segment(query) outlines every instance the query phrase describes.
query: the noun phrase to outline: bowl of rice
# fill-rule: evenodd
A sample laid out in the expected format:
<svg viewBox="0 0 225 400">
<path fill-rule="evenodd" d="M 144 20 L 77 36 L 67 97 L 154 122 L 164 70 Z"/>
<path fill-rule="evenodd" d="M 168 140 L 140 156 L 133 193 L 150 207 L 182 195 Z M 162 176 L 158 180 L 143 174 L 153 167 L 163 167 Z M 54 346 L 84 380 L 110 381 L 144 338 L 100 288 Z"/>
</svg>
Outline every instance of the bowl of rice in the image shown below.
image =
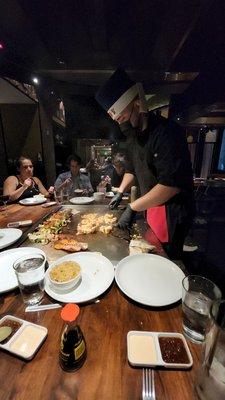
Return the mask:
<svg viewBox="0 0 225 400">
<path fill-rule="evenodd" d="M 48 271 L 48 277 L 51 283 L 54 287 L 56 289 L 62 291 L 67 291 L 72 289 L 77 285 L 81 278 L 81 268 L 79 264 L 77 262 L 73 261 L 65 261 L 58 264 L 53 267 L 50 267 Z"/>
</svg>

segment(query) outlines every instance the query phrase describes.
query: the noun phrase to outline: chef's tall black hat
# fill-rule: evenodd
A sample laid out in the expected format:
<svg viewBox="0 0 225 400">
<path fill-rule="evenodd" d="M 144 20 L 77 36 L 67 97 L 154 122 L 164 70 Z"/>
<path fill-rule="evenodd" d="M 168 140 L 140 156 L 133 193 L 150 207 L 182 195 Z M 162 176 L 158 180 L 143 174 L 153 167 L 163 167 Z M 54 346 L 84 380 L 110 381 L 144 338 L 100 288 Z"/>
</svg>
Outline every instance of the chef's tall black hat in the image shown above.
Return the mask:
<svg viewBox="0 0 225 400">
<path fill-rule="evenodd" d="M 138 87 L 136 83 L 132 80 L 129 77 L 125 71 L 119 68 L 111 75 L 111 76 L 105 84 L 100 88 L 96 94 L 95 98 L 102 107 L 115 119 L 127 106 L 138 94 Z"/>
</svg>

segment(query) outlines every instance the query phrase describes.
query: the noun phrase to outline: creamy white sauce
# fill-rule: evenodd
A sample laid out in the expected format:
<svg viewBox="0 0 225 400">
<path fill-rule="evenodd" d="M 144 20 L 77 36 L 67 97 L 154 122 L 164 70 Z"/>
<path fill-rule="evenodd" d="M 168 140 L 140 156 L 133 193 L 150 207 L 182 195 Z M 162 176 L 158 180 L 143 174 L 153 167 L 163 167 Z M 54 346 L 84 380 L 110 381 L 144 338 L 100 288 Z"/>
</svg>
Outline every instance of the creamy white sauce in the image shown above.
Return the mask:
<svg viewBox="0 0 225 400">
<path fill-rule="evenodd" d="M 40 344 L 46 334 L 44 330 L 34 326 L 30 325 L 31 326 L 27 326 L 22 330 L 20 335 L 12 342 L 10 346 L 11 350 L 24 356 L 25 357 L 30 357 L 35 351 Z"/>
<path fill-rule="evenodd" d="M 157 361 L 157 356 L 154 339 L 152 336 L 136 335 L 131 335 L 129 338 L 129 358 L 130 362 L 135 363 L 142 364 L 155 364 Z"/>
</svg>

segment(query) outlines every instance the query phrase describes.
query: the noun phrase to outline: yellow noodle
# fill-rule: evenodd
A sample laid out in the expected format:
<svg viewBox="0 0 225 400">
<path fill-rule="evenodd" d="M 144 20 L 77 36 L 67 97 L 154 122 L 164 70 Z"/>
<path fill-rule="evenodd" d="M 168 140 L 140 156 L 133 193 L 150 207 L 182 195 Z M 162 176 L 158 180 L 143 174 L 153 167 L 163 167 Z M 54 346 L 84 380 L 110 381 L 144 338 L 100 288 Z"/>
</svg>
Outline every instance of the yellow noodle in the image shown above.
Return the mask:
<svg viewBox="0 0 225 400">
<path fill-rule="evenodd" d="M 66 282 L 74 278 L 80 273 L 81 269 L 79 264 L 73 261 L 66 261 L 60 264 L 59 264 L 51 269 L 50 274 L 50 278 L 55 281 L 58 282 Z"/>
</svg>

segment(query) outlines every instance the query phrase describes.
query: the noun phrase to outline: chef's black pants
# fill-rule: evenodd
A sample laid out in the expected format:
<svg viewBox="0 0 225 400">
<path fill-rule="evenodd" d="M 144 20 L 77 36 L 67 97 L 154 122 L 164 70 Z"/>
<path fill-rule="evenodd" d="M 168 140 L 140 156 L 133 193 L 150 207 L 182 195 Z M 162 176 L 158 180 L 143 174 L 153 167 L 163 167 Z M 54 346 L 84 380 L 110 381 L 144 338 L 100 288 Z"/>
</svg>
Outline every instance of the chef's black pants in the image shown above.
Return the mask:
<svg viewBox="0 0 225 400">
<path fill-rule="evenodd" d="M 189 231 L 190 225 L 189 223 L 184 223 L 186 224 L 181 223 L 183 224 L 177 224 L 175 230 L 172 240 L 170 243 L 162 243 L 163 248 L 167 254 L 170 259 L 179 260 L 183 259 L 183 249 L 184 241 Z"/>
</svg>

